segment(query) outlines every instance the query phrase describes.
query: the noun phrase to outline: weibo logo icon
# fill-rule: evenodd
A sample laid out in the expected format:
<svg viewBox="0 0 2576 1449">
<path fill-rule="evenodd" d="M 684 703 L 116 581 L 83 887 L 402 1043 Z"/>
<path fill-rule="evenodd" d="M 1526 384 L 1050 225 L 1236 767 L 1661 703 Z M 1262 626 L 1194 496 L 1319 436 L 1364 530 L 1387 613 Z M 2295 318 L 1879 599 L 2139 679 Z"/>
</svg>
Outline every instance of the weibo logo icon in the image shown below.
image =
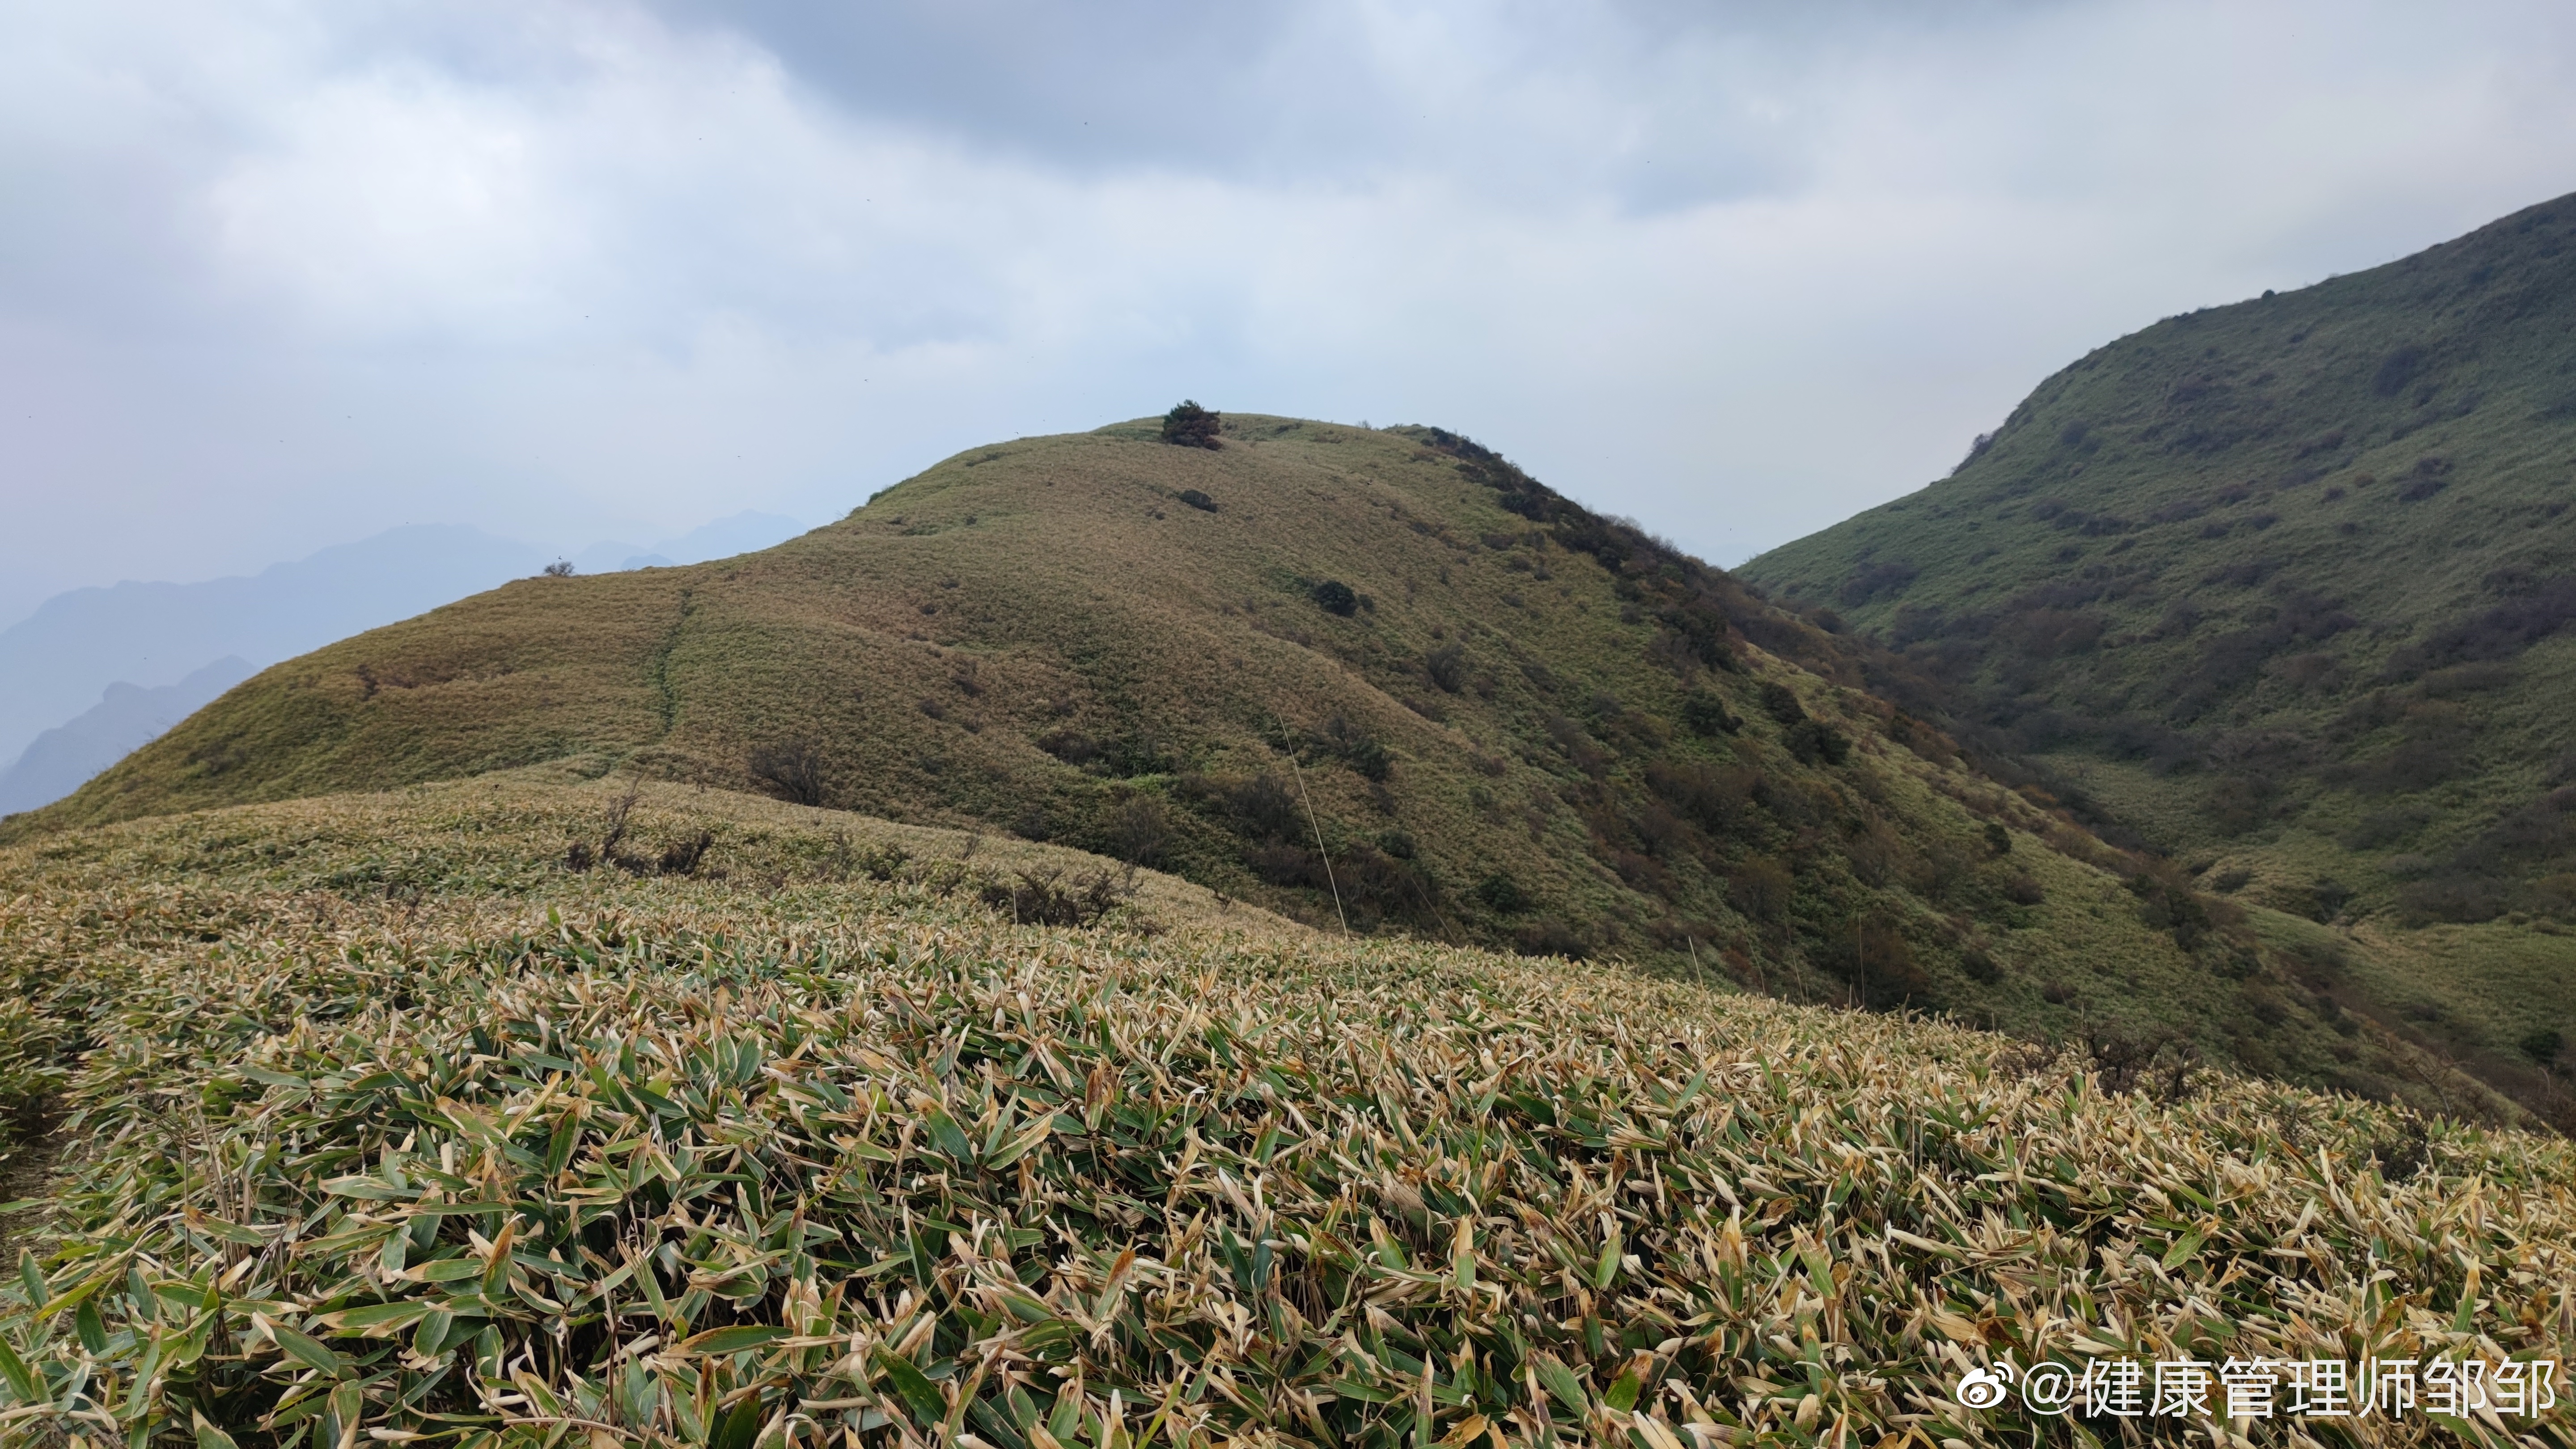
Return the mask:
<svg viewBox="0 0 2576 1449">
<path fill-rule="evenodd" d="M 2012 1369 L 2010 1364 L 2000 1364 L 1985 1369 L 1973 1370 L 1963 1376 L 1954 1389 L 1954 1398 L 1964 1407 L 1980 1410 L 1992 1408 L 2000 1404 L 2007 1395 Z"/>
</svg>

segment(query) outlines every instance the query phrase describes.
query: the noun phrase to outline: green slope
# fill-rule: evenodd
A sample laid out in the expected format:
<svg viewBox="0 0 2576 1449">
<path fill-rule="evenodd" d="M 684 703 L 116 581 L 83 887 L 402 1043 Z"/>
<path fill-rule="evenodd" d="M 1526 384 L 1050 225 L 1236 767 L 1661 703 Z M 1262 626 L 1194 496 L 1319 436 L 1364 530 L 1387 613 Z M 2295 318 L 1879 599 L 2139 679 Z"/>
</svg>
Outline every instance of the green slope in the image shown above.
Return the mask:
<svg viewBox="0 0 2576 1449">
<path fill-rule="evenodd" d="M 1433 429 L 1368 430 L 1238 415 L 1215 449 L 1170 446 L 1150 422 L 972 450 L 886 491 L 841 522 L 762 553 L 702 566 L 589 578 L 527 580 L 271 669 L 13 834 L 203 807 L 449 778 L 546 759 L 786 796 L 833 808 L 1057 841 L 1162 869 L 1317 924 L 1614 959 L 1807 999 L 1952 1010 L 2032 1036 L 2095 1038 L 2110 1055 L 2170 1047 L 2382 1095 L 2413 1079 L 2398 1053 L 2304 984 L 2240 920 L 1968 766 L 1941 734 L 1864 692 L 1842 645 L 1745 595 L 1728 577 L 1564 501 L 1485 449 Z"/>
<path fill-rule="evenodd" d="M 1962 707 L 2053 766 L 2056 777 L 2248 903 L 2335 925 L 2321 970 L 2363 981 L 2389 1016 L 2539 1098 L 2557 1091 L 2541 1065 L 2576 1066 L 2560 1047 L 2576 1036 L 2576 820 L 2576 512 L 2576 198 L 2561 198 L 2391 265 L 2298 291 L 2175 317 L 2096 351 L 2044 382 L 1950 479 L 1751 561 L 1739 573 L 1820 621 L 1893 647 L 1956 685 Z"/>
</svg>

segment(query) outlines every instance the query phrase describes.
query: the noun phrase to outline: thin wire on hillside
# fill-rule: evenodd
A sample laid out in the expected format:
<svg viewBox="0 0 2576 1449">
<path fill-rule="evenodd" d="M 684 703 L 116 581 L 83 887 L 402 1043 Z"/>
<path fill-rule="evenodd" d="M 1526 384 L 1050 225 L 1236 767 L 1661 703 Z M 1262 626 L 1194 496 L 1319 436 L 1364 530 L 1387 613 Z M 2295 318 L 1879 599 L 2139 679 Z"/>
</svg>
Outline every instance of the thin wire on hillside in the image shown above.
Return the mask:
<svg viewBox="0 0 2576 1449">
<path fill-rule="evenodd" d="M 1351 934 L 1333 872 L 1329 853 L 1320 830 L 1320 825 L 1304 782 L 1295 754 L 1291 750 L 1289 759 L 1315 838 L 1335 904 L 1342 931 L 1346 937 Z"/>
</svg>

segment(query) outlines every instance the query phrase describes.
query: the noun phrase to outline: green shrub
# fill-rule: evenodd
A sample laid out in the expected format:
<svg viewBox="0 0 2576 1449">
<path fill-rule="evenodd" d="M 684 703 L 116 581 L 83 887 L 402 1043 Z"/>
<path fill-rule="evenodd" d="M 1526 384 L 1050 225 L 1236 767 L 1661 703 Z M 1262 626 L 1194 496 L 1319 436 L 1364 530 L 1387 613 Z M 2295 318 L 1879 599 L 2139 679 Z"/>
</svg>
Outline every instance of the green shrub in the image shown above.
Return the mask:
<svg viewBox="0 0 2576 1449">
<path fill-rule="evenodd" d="M 1014 880 L 989 882 L 980 890 L 981 899 L 998 910 L 1008 910 L 1016 924 L 1068 927 L 1092 926 L 1136 893 L 1133 867 L 1121 878 L 1100 869 L 1068 877 L 1060 870 L 1018 871 Z"/>
<path fill-rule="evenodd" d="M 1682 706 L 1683 723 L 1696 734 L 1703 736 L 1738 733 L 1743 722 L 1731 714 L 1721 698 L 1713 691 L 1699 690 L 1686 697 Z"/>
<path fill-rule="evenodd" d="M 2402 887 L 2397 897 L 2400 919 L 2412 927 L 2435 921 L 2474 924 L 2494 919 L 2507 909 L 2506 883 L 2485 876 L 2443 873 Z"/>
<path fill-rule="evenodd" d="M 1590 954 L 1591 944 L 1587 936 L 1558 918 L 1549 916 L 1524 924 L 1514 933 L 1514 950 L 1523 956 L 1557 956 L 1579 961 Z"/>
<path fill-rule="evenodd" d="M 1334 751 L 1353 771 L 1374 782 L 1383 782 L 1391 775 L 1393 758 L 1382 743 L 1350 722 L 1346 717 L 1337 715 L 1327 725 L 1326 736 Z"/>
<path fill-rule="evenodd" d="M 1795 758 L 1806 764 L 1842 765 L 1847 761 L 1850 750 L 1849 740 L 1838 731 L 1814 719 L 1804 719 L 1789 728 L 1782 740 Z"/>
<path fill-rule="evenodd" d="M 1508 872 L 1498 870 L 1487 875 L 1474 888 L 1473 895 L 1488 908 L 1500 914 L 1514 914 L 1526 908 L 1530 903 L 1527 895 Z"/>
<path fill-rule="evenodd" d="M 1035 743 L 1039 749 L 1065 763 L 1079 767 L 1093 763 L 1101 757 L 1102 751 L 1097 741 L 1083 732 L 1059 727 L 1042 735 Z"/>
<path fill-rule="evenodd" d="M 1176 833 L 1169 809 L 1156 796 L 1136 795 L 1125 800 L 1112 810 L 1106 825 L 1106 852 L 1132 865 L 1159 866 Z"/>
<path fill-rule="evenodd" d="M 1355 613 L 1358 606 L 1358 595 L 1349 585 L 1337 580 L 1327 580 L 1313 586 L 1310 596 L 1318 606 L 1338 616 L 1348 617 Z"/>
<path fill-rule="evenodd" d="M 1243 856 L 1246 866 L 1262 881 L 1273 886 L 1323 888 L 1328 882 L 1320 860 L 1313 852 L 1288 840 L 1278 839 L 1247 846 Z"/>
<path fill-rule="evenodd" d="M 1169 444 L 1214 449 L 1222 447 L 1218 436 L 1222 414 L 1201 407 L 1193 401 L 1185 400 L 1165 414 L 1161 429 L 1162 440 Z"/>
<path fill-rule="evenodd" d="M 1766 681 L 1760 686 L 1759 695 L 1762 709 L 1777 723 L 1785 727 L 1794 726 L 1808 718 L 1795 693 L 1785 686 L 1776 682 Z"/>
<path fill-rule="evenodd" d="M 1756 857 L 1743 862 L 1728 873 L 1729 898 L 1739 912 L 1754 920 L 1775 922 L 1785 918 L 1795 900 L 1795 879 L 1785 867 L 1767 858 Z"/>
<path fill-rule="evenodd" d="M 810 806 L 821 806 L 825 797 L 824 766 L 820 751 L 810 741 L 792 740 L 760 747 L 749 756 L 748 771 L 770 794 L 793 803 Z"/>
<path fill-rule="evenodd" d="M 1452 694 L 1460 693 L 1465 677 L 1465 652 L 1462 645 L 1453 641 L 1432 649 L 1426 656 L 1425 667 L 1430 680 L 1445 692 Z"/>
<path fill-rule="evenodd" d="M 1851 992 L 1865 1008 L 1883 1010 L 1921 1001 L 1930 989 L 1930 978 L 1917 961 L 1911 945 L 1893 923 L 1871 918 L 1855 928 L 1839 927 L 1825 932 L 1811 949 L 1811 960 L 1849 984 Z"/>
</svg>

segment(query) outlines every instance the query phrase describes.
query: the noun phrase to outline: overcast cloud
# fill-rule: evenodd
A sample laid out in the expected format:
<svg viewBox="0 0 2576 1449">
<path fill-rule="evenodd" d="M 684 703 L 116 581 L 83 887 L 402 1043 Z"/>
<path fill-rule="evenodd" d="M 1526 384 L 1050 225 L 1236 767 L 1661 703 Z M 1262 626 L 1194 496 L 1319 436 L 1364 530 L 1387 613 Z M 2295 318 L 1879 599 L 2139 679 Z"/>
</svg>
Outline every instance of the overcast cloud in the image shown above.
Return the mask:
<svg viewBox="0 0 2576 1449">
<path fill-rule="evenodd" d="M 2576 6 L 2531 3 L 1624 4 L 947 0 L 943 3 L 92 4 L 0 3 L 0 623 L 73 585 L 243 572 L 404 522 L 459 522 L 553 546 L 668 534 L 750 507 L 825 522 L 886 484 L 972 443 L 1156 413 L 1185 394 L 1226 409 L 1452 426 L 1505 450 L 1557 487 L 1729 563 L 1938 477 L 2045 372 L 2161 315 L 2375 264 L 2576 187 Z"/>
</svg>

